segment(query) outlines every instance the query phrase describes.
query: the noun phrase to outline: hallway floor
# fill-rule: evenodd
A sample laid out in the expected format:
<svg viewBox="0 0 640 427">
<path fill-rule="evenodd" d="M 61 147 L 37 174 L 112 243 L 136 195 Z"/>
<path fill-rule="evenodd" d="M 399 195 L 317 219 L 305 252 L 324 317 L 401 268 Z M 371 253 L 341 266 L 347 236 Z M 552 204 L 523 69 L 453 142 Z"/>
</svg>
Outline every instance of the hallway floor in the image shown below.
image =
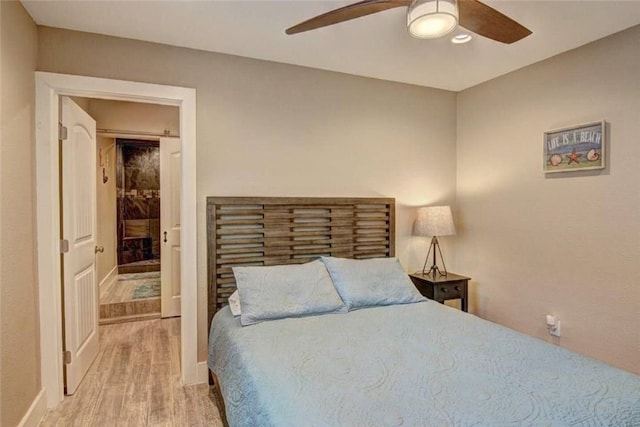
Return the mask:
<svg viewBox="0 0 640 427">
<path fill-rule="evenodd" d="M 100 288 L 100 325 L 133 321 L 156 319 L 160 318 L 161 314 L 160 283 L 160 271 L 155 272 L 123 274 L 118 275 Z"/>
<path fill-rule="evenodd" d="M 156 272 L 142 273 L 120 274 L 100 288 L 100 304 L 106 304 L 130 301 L 136 299 L 140 299 L 140 295 L 136 295 L 136 290 L 140 285 L 151 284 L 160 284 L 160 271 Z"/>
<path fill-rule="evenodd" d="M 162 319 L 100 326 L 100 352 L 75 394 L 66 397 L 56 410 L 48 413 L 40 426 L 136 426 L 223 426 L 211 388 L 206 384 L 183 387 L 180 380 L 180 318 Z"/>
</svg>

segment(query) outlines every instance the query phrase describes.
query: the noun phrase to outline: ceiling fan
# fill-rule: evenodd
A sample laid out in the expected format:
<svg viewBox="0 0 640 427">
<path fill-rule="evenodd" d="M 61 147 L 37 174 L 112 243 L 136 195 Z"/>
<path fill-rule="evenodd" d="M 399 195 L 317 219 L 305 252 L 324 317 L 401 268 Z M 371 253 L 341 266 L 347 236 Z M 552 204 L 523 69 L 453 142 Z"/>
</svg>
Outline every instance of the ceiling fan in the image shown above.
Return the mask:
<svg viewBox="0 0 640 427">
<path fill-rule="evenodd" d="M 344 7 L 338 8 L 312 18 L 287 29 L 286 34 L 295 34 L 335 24 L 398 7 L 407 7 L 407 24 L 409 32 L 414 38 L 434 38 L 441 37 L 451 32 L 459 25 L 479 35 L 507 44 L 511 44 L 528 36 L 533 33 L 517 22 L 494 9 L 477 0 L 365 0 Z"/>
</svg>

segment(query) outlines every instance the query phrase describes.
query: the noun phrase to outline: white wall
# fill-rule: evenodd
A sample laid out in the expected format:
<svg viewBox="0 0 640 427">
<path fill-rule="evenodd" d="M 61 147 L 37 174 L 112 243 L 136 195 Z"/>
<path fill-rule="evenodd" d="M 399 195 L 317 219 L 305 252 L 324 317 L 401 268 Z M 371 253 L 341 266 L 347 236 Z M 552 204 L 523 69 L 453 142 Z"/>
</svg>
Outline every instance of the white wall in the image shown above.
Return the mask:
<svg viewBox="0 0 640 427">
<path fill-rule="evenodd" d="M 473 277 L 471 309 L 479 315 L 523 332 L 608 362 L 623 369 L 640 373 L 640 213 L 640 25 L 625 31 L 462 92 L 458 96 L 457 206 L 459 231 L 455 264 L 458 270 Z M 542 170 L 542 143 L 544 131 L 602 120 L 609 122 L 608 166 L 604 171 L 543 175 Z M 544 325 L 546 313 L 556 314 L 562 321 L 562 338 L 551 340 Z"/>
<path fill-rule="evenodd" d="M 38 70 L 191 87 L 197 89 L 197 191 L 199 359 L 205 361 L 207 352 L 206 243 L 205 200 L 206 196 L 286 196 L 376 196 L 395 197 L 397 201 L 397 253 L 407 268 L 416 269 L 422 265 L 424 253 L 411 251 L 414 240 L 410 235 L 414 206 L 432 203 L 453 201 L 455 196 L 455 169 L 456 95 L 450 92 L 274 63 L 92 34 L 39 27 Z"/>
</svg>

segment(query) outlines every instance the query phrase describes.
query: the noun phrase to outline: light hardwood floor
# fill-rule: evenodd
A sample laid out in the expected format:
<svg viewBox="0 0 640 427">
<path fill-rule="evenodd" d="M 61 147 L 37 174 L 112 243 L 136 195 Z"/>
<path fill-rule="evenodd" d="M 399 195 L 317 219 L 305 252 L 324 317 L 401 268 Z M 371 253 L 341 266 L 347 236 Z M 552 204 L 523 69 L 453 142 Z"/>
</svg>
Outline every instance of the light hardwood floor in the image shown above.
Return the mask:
<svg viewBox="0 0 640 427">
<path fill-rule="evenodd" d="M 100 304 L 107 304 L 125 302 L 134 300 L 134 291 L 138 285 L 148 283 L 160 283 L 160 272 L 153 272 L 149 273 L 144 273 L 117 275 L 111 280 L 100 287 Z"/>
<path fill-rule="evenodd" d="M 48 413 L 42 422 L 41 426 L 195 426 L 223 426 L 211 387 L 205 384 L 183 387 L 180 380 L 180 318 L 171 318 L 100 326 L 100 352 L 75 394 L 66 397 L 56 410 Z"/>
</svg>

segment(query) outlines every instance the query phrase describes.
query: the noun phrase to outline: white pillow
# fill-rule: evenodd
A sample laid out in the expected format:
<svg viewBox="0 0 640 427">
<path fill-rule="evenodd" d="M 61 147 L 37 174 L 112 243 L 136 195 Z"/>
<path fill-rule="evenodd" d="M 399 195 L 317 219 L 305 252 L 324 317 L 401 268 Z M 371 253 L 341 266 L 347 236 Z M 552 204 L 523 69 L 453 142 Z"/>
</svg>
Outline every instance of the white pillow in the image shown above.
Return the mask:
<svg viewBox="0 0 640 427">
<path fill-rule="evenodd" d="M 333 312 L 346 312 L 347 309 L 336 290 L 324 264 L 320 260 L 303 264 L 286 265 L 262 267 L 233 267 L 236 283 L 239 293 L 241 309 L 241 324 L 245 326 L 265 320 Z"/>
<path fill-rule="evenodd" d="M 412 303 L 426 300 L 417 290 L 400 264 L 398 258 L 377 258 L 360 260 L 330 257 L 321 257 L 327 268 L 340 296 L 349 309 L 365 307 Z"/>
<path fill-rule="evenodd" d="M 241 315 L 241 309 L 238 290 L 237 290 L 232 293 L 232 294 L 228 299 L 229 306 L 231 311 L 234 317 L 235 316 L 236 317 Z"/>
</svg>

